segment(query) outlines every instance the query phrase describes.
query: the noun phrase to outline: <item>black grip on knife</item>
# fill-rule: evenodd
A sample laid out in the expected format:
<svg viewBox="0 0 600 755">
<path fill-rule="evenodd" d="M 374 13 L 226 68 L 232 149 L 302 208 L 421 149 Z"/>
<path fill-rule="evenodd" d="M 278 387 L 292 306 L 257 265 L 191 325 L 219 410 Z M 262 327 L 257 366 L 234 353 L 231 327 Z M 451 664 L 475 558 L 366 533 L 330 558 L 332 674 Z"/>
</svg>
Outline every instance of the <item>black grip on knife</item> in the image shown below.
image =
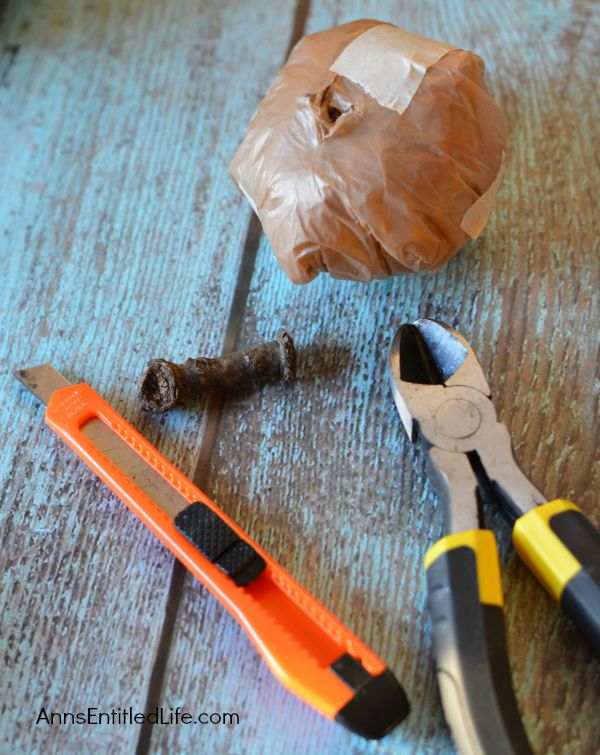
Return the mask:
<svg viewBox="0 0 600 755">
<path fill-rule="evenodd" d="M 223 571 L 239 586 L 247 585 L 259 576 L 266 567 L 265 561 L 247 541 L 241 539 L 218 514 L 202 502 L 194 502 L 177 514 L 174 520 L 175 527 L 183 535 L 208 559 Z"/>
<path fill-rule="evenodd" d="M 343 655 L 330 665 L 331 670 L 355 693 L 352 699 L 337 712 L 335 720 L 350 730 L 368 739 L 379 739 L 383 737 L 404 719 L 410 711 L 410 706 L 405 692 L 391 671 L 387 668 L 380 674 L 373 676 L 357 660 L 347 653 Z"/>
<path fill-rule="evenodd" d="M 500 573 L 494 541 L 493 552 L 486 548 L 485 559 L 478 570 L 478 560 L 485 556 L 475 548 L 462 545 L 444 550 L 427 567 L 427 579 L 438 679 L 445 715 L 460 753 L 494 755 L 533 755 L 521 720 L 513 689 L 507 652 L 503 611 L 501 605 L 482 602 L 480 582 L 487 571 Z M 490 554 L 495 558 L 495 564 L 490 564 Z"/>
</svg>

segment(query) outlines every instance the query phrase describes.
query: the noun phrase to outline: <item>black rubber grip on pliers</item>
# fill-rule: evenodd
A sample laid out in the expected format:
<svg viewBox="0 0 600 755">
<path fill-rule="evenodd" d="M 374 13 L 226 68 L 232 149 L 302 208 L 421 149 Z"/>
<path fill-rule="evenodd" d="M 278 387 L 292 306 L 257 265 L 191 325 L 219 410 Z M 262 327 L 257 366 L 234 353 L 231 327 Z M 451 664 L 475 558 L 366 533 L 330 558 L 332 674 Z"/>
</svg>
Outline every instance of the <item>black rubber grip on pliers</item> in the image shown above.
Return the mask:
<svg viewBox="0 0 600 755">
<path fill-rule="evenodd" d="M 572 510 L 562 512 L 552 517 L 549 523 L 552 530 L 581 565 L 581 569 L 565 584 L 560 600 L 560 604 L 589 642 L 596 652 L 600 654 L 600 534 L 586 517 L 579 511 Z"/>
<path fill-rule="evenodd" d="M 554 599 L 558 602 L 590 643 L 595 652 L 600 654 L 600 533 L 572 501 L 557 499 L 533 508 L 516 520 L 513 531 L 513 541 L 520 556 Z"/>
<path fill-rule="evenodd" d="M 427 579 L 438 679 L 445 716 L 450 726 L 455 743 L 461 755 L 533 755 L 522 723 L 513 690 L 507 652 L 503 611 L 501 606 L 484 603 L 480 598 L 477 562 L 479 555 L 470 547 L 456 547 L 442 553 L 427 567 Z"/>
</svg>

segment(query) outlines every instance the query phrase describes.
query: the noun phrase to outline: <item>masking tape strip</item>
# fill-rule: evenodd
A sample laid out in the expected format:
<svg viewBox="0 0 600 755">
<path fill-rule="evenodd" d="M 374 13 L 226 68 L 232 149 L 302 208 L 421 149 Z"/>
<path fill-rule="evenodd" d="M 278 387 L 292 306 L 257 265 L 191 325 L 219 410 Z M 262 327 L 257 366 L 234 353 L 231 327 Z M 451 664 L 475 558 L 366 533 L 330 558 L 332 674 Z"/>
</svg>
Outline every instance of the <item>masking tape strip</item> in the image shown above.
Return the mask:
<svg viewBox="0 0 600 755">
<path fill-rule="evenodd" d="M 458 48 L 417 35 L 388 24 L 380 24 L 369 29 L 361 34 L 343 50 L 331 66 L 330 70 L 349 79 L 360 86 L 383 106 L 396 111 L 401 114 L 406 110 L 417 90 L 428 68 L 437 62 L 449 52 Z"/>
<path fill-rule="evenodd" d="M 505 153 L 503 151 L 499 170 L 495 178 L 490 186 L 475 202 L 465 213 L 462 219 L 460 226 L 472 239 L 476 239 L 480 234 L 486 225 L 503 177 Z"/>
</svg>

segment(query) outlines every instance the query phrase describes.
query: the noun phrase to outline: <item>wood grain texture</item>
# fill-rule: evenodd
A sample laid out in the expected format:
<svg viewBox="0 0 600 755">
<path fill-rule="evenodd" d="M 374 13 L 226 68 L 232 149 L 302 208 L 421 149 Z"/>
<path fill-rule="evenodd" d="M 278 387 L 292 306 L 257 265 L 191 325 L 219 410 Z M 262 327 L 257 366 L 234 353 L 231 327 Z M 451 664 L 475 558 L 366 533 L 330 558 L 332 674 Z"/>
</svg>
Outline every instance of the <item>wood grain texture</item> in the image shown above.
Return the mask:
<svg viewBox="0 0 600 755">
<path fill-rule="evenodd" d="M 1 50 L 9 50 L 0 92 L 2 184 L 1 414 L 4 440 L 0 466 L 2 485 L 0 569 L 2 614 L 0 704 L 1 751 L 18 752 L 133 751 L 140 727 L 33 727 L 42 704 L 54 710 L 131 705 L 143 710 L 156 646 L 165 615 L 172 559 L 150 534 L 44 427 L 42 411 L 9 374 L 12 367 L 51 361 L 71 378 L 86 379 L 186 472 L 194 467 L 201 433 L 202 412 L 181 413 L 160 418 L 141 416 L 134 396 L 147 359 L 164 354 L 178 360 L 192 353 L 220 351 L 250 211 L 226 175 L 226 166 L 239 137 L 240 129 L 283 57 L 291 19 L 290 4 L 281 3 L 269 40 L 247 28 L 244 3 L 193 3 L 12 3 L 4 9 Z"/>
<path fill-rule="evenodd" d="M 152 752 L 283 753 L 443 753 L 451 751 L 434 677 L 422 565 L 424 553 L 441 531 L 441 512 L 424 475 L 423 460 L 407 443 L 390 394 L 386 369 L 388 343 L 398 323 L 419 316 L 436 316 L 455 324 L 471 340 L 487 372 L 501 417 L 510 427 L 522 467 L 547 494 L 571 497 L 600 525 L 596 427 L 599 270 L 596 143 L 599 14 L 593 3 L 539 2 L 311 2 L 310 32 L 359 17 L 377 17 L 476 51 L 486 60 L 490 86 L 507 116 L 511 135 L 506 177 L 484 238 L 467 246 L 442 272 L 363 286 L 321 278 L 304 288 L 293 287 L 283 276 L 263 239 L 249 292 L 240 342 L 252 345 L 284 323 L 300 346 L 300 380 L 230 400 L 225 406 L 205 490 L 296 577 L 388 662 L 411 696 L 412 715 L 393 735 L 378 743 L 365 743 L 314 713 L 279 687 L 235 623 L 192 577 L 185 577 L 180 607 L 167 605 L 173 561 L 139 523 L 45 430 L 39 411 L 8 374 L 11 367 L 51 360 L 71 378 L 85 378 L 187 473 L 195 467 L 206 414 L 180 411 L 159 419 L 140 415 L 135 402 L 136 379 L 147 358 L 218 351 L 224 336 L 250 212 L 226 175 L 226 166 L 253 110 L 283 57 L 295 15 L 292 2 L 227 3 L 11 3 L 3 10 L 0 115 L 3 150 L 0 158 L 3 288 L 0 343 L 3 428 L 0 581 L 1 628 L 0 752 L 131 752 L 138 741 L 139 727 L 35 728 L 31 719 L 43 703 L 55 710 L 131 705 L 143 709 L 165 612 L 177 610 L 161 701 L 165 707 L 239 712 L 240 727 L 154 727 L 149 740 Z M 600 750 L 600 667 L 578 635 L 512 553 L 506 525 L 488 511 L 487 521 L 501 537 L 512 671 L 527 729 L 538 753 L 594 753 Z"/>
</svg>

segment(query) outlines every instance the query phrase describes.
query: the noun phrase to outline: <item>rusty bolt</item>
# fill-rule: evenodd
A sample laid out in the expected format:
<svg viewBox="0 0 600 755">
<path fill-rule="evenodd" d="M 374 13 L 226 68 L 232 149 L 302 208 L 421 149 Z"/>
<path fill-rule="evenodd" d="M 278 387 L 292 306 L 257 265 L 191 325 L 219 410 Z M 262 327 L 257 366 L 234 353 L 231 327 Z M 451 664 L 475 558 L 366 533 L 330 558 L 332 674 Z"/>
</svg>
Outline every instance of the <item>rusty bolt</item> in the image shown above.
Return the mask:
<svg viewBox="0 0 600 755">
<path fill-rule="evenodd" d="M 280 329 L 274 340 L 248 350 L 240 351 L 214 358 L 189 358 L 182 364 L 177 364 L 161 359 L 151 360 L 142 381 L 139 396 L 143 409 L 153 411 L 166 411 L 177 405 L 185 405 L 204 394 L 221 390 L 228 390 L 275 380 L 289 381 L 296 376 L 296 353 L 292 338 L 284 329 Z"/>
</svg>

